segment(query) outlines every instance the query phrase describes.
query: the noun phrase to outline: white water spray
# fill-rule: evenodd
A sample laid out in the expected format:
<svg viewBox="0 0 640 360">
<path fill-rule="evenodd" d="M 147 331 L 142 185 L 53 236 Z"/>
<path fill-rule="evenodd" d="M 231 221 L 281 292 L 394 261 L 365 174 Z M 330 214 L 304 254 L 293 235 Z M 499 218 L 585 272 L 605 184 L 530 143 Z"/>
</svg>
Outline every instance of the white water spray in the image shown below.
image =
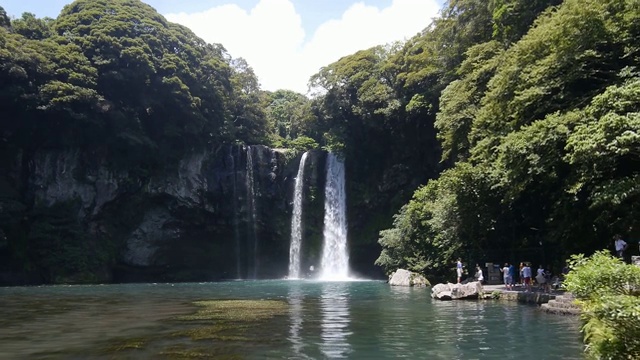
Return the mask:
<svg viewBox="0 0 640 360">
<path fill-rule="evenodd" d="M 305 152 L 301 158 L 295 182 L 293 214 L 291 224 L 291 237 L 289 259 L 289 268 L 288 279 L 296 279 L 300 278 L 300 254 L 302 239 L 302 202 L 303 198 L 304 170 L 305 164 L 308 152 Z"/>
<path fill-rule="evenodd" d="M 252 152 L 252 147 L 247 145 L 246 177 L 247 199 L 247 206 L 249 214 L 249 232 L 248 245 L 253 247 L 253 279 L 257 278 L 258 264 L 258 256 L 257 219 L 256 209 L 255 190 L 253 165 Z"/>
<path fill-rule="evenodd" d="M 329 153 L 327 159 L 327 169 L 325 191 L 325 206 L 324 227 L 323 234 L 324 240 L 321 264 L 321 280 L 347 280 L 349 273 L 348 265 L 349 259 L 347 249 L 346 195 L 345 188 L 345 171 L 343 161 L 334 154 Z"/>
<path fill-rule="evenodd" d="M 240 147 L 237 152 L 234 156 L 233 147 L 229 149 L 230 153 L 230 159 L 233 176 L 232 197 L 233 195 L 233 226 L 235 245 L 236 269 L 236 279 L 241 279 L 241 263 L 240 234 L 239 227 L 238 208 L 237 181 L 237 172 L 235 158 L 236 154 L 239 159 L 240 157 Z"/>
</svg>

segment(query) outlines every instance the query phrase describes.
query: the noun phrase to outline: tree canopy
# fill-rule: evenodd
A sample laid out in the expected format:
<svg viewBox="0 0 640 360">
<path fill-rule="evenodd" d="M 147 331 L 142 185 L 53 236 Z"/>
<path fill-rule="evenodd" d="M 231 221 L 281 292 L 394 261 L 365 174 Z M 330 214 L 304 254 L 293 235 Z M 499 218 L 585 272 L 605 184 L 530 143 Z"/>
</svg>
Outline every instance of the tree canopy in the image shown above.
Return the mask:
<svg viewBox="0 0 640 360">
<path fill-rule="evenodd" d="M 233 59 L 220 44 L 208 44 L 184 27 L 167 21 L 151 7 L 137 0 L 97 1 L 79 0 L 65 6 L 57 19 L 38 19 L 29 12 L 12 21 L 3 20 L 4 27 L 0 28 L 0 75 L 3 85 L 0 95 L 0 106 L 5 114 L 0 127 L 4 138 L 16 139 L 12 143 L 25 148 L 82 146 L 99 147 L 114 154 L 114 158 L 129 165 L 134 162 L 149 170 L 178 157 L 185 151 L 229 142 L 264 143 L 268 131 L 263 108 L 256 105 L 261 95 L 257 79 L 249 65 L 241 59 Z"/>
<path fill-rule="evenodd" d="M 462 45 L 457 39 L 453 47 L 460 46 L 451 73 L 442 72 L 435 77 L 445 84 L 437 101 L 421 108 L 436 110 L 435 125 L 442 149 L 442 161 L 455 165 L 415 193 L 413 199 L 397 214 L 393 227 L 380 233 L 380 243 L 383 249 L 377 263 L 390 270 L 403 266 L 434 274 L 448 274 L 456 257 L 461 256 L 471 262 L 532 260 L 559 263 L 571 253 L 606 247 L 613 232 L 632 233 L 638 226 L 638 131 L 638 69 L 639 9 L 637 2 L 626 0 L 590 1 L 539 2 L 493 1 L 483 7 L 471 1 L 451 1 L 433 26 L 415 39 L 414 44 L 438 36 L 444 29 L 475 21 L 493 22 L 493 33 L 482 38 L 470 38 Z M 440 53 L 436 48 L 425 60 L 450 56 L 451 47 Z M 479 10 L 491 12 L 491 17 L 477 15 Z M 529 26 L 522 26 L 521 19 L 528 19 Z"/>
</svg>

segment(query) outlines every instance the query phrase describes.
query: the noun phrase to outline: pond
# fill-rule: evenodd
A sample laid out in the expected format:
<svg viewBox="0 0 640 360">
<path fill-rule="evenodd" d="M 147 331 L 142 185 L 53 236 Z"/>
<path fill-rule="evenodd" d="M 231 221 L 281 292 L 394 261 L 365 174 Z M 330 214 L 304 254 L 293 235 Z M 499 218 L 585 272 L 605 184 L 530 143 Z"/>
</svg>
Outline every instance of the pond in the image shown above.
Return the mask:
<svg viewBox="0 0 640 360">
<path fill-rule="evenodd" d="M 430 289 L 393 287 L 382 281 L 319 282 L 313 281 L 262 280 L 209 283 L 138 284 L 80 286 L 0 287 L 0 358 L 7 359 L 358 359 L 583 359 L 578 318 L 544 313 L 534 306 L 492 300 L 439 302 L 430 298 Z"/>
</svg>

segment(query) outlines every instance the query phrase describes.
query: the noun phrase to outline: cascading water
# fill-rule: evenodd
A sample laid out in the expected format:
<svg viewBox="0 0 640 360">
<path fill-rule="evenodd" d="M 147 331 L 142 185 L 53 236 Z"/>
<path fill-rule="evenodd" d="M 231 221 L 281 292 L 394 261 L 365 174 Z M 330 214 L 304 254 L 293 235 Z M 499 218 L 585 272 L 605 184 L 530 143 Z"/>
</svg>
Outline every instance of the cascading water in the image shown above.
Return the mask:
<svg viewBox="0 0 640 360">
<path fill-rule="evenodd" d="M 247 199 L 247 207 L 249 215 L 248 248 L 253 248 L 253 278 L 257 278 L 258 264 L 258 249 L 257 226 L 257 218 L 256 209 L 255 190 L 253 166 L 252 147 L 247 145 L 246 177 Z"/>
<path fill-rule="evenodd" d="M 237 181 L 237 172 L 235 158 L 233 151 L 233 147 L 230 150 L 230 160 L 233 176 L 233 185 L 232 189 L 233 199 L 233 211 L 234 215 L 233 220 L 233 227 L 235 243 L 236 269 L 236 278 L 239 279 L 241 278 L 241 261 L 240 236 L 239 225 L 238 212 L 238 208 Z M 239 156 L 239 146 L 238 148 L 238 158 Z"/>
<path fill-rule="evenodd" d="M 325 191 L 325 208 L 323 236 L 324 240 L 321 264 L 321 280 L 344 280 L 348 279 L 348 270 L 347 234 L 346 211 L 345 172 L 343 161 L 334 154 L 329 153 L 327 159 L 327 168 Z"/>
<path fill-rule="evenodd" d="M 291 224 L 291 237 L 289 259 L 289 270 L 288 277 L 291 279 L 296 279 L 300 278 L 300 254 L 302 238 L 302 206 L 303 194 L 304 170 L 306 159 L 309 152 L 305 152 L 301 158 L 295 182 L 293 214 Z"/>
</svg>

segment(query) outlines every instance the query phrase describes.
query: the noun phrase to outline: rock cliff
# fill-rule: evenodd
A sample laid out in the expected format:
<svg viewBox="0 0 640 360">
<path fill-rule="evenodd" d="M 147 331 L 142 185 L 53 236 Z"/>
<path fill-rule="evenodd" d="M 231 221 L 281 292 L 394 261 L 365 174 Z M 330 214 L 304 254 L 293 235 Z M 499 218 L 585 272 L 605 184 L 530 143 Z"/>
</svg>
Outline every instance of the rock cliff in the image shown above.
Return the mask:
<svg viewBox="0 0 640 360">
<path fill-rule="evenodd" d="M 2 197 L 0 201 L 0 216 L 3 239 L 0 243 L 0 258 L 6 260 L 0 271 L 0 283 L 48 282 L 195 281 L 229 278 L 272 278 L 285 276 L 287 271 L 292 193 L 299 157 L 262 146 L 233 145 L 186 155 L 176 164 L 150 175 L 142 175 L 134 169 L 114 170 L 107 156 L 74 150 L 38 152 L 27 159 L 22 153 L 2 178 Z M 308 186 L 319 186 L 318 170 L 312 170 Z M 322 163 L 322 153 L 315 153 L 310 164 Z"/>
</svg>

